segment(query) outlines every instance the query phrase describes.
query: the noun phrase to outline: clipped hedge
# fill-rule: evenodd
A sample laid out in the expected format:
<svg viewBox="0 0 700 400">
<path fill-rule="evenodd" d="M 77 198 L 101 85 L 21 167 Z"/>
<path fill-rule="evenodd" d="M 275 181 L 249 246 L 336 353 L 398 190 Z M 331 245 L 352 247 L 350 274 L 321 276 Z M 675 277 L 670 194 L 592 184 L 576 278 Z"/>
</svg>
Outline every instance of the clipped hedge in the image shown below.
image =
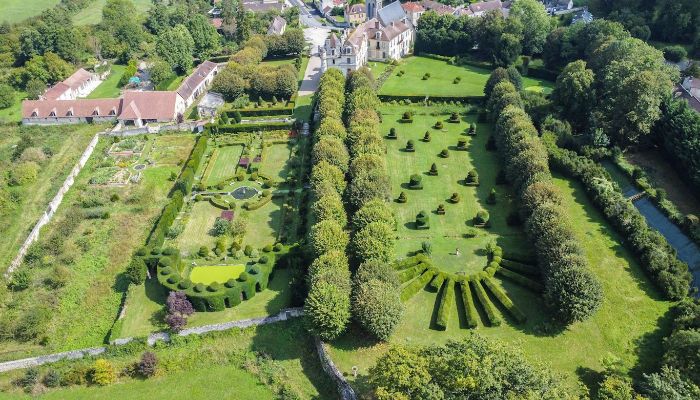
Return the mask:
<svg viewBox="0 0 700 400">
<path fill-rule="evenodd" d="M 231 110 L 224 112 L 228 117 L 232 119 L 237 110 L 240 114 L 240 115 L 244 117 L 265 116 L 291 116 L 293 112 L 295 106 L 295 102 L 289 102 L 287 106 L 281 107 L 276 107 L 253 109 L 245 109 Z"/>
<path fill-rule="evenodd" d="M 469 278 L 466 278 L 460 282 L 460 286 L 462 298 L 464 305 L 464 309 L 468 328 L 476 328 L 478 324 L 478 314 L 476 308 L 474 304 L 473 298 L 469 284 Z"/>
<path fill-rule="evenodd" d="M 276 130 L 286 130 L 292 128 L 292 122 L 269 122 L 267 123 L 250 123 L 231 125 L 220 125 L 214 124 L 209 126 L 212 134 L 238 133 L 243 132 L 273 131 Z"/>
<path fill-rule="evenodd" d="M 209 200 L 210 204 L 215 207 L 218 208 L 225 210 L 229 210 L 230 208 L 230 203 L 227 201 L 222 199 L 218 199 L 210 196 Z"/>
<path fill-rule="evenodd" d="M 405 283 L 413 279 L 418 276 L 427 269 L 429 265 L 425 263 L 421 263 L 417 265 L 403 270 L 398 273 L 398 278 L 401 283 Z"/>
<path fill-rule="evenodd" d="M 247 210 L 252 211 L 252 210 L 256 210 L 262 207 L 267 204 L 271 201 L 273 196 L 269 195 L 271 196 L 262 196 L 257 200 L 252 202 L 248 202 L 244 203 L 243 207 Z"/>
<path fill-rule="evenodd" d="M 435 276 L 436 272 L 434 269 L 428 269 L 421 275 L 417 278 L 410 282 L 401 292 L 401 301 L 407 301 L 415 295 L 428 284 L 433 277 Z"/>
<path fill-rule="evenodd" d="M 428 258 L 424 253 L 420 253 L 413 256 L 392 263 L 392 268 L 396 270 L 401 270 L 415 266 L 421 263 L 429 263 Z"/>
<path fill-rule="evenodd" d="M 440 290 L 446 278 L 445 274 L 441 272 L 439 272 L 431 282 L 430 287 L 436 291 Z"/>
<path fill-rule="evenodd" d="M 448 279 L 444 289 L 440 298 L 440 304 L 438 309 L 438 313 L 436 321 L 436 326 L 441 330 L 446 330 L 451 317 L 454 312 L 455 304 L 455 281 Z"/>
<path fill-rule="evenodd" d="M 482 281 L 484 284 L 504 307 L 505 307 L 514 319 L 519 323 L 524 323 L 527 318 L 523 312 L 517 307 L 503 290 L 489 278 L 487 277 L 482 279 Z"/>
<path fill-rule="evenodd" d="M 525 274 L 530 275 L 534 275 L 536 276 L 540 274 L 539 268 L 533 265 L 518 262 L 507 259 L 503 259 L 500 261 L 500 265 L 509 269 L 516 272 Z"/>
<path fill-rule="evenodd" d="M 523 286 L 538 292 L 541 292 L 543 289 L 543 285 L 538 282 L 531 279 L 516 272 L 514 272 L 502 266 L 502 267 L 496 270 L 496 274 L 508 279 Z"/>
<path fill-rule="evenodd" d="M 471 279 L 470 282 L 486 314 L 488 319 L 491 326 L 498 326 L 501 324 L 501 320 L 496 311 L 496 308 L 488 297 L 484 289 L 481 284 L 479 279 Z"/>
</svg>

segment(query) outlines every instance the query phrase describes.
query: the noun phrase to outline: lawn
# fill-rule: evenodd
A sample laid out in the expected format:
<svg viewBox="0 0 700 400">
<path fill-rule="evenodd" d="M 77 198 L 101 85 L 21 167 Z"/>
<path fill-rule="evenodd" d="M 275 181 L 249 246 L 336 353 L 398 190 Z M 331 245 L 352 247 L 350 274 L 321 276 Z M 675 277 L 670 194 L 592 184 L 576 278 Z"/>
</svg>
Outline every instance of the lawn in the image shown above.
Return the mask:
<svg viewBox="0 0 700 400">
<path fill-rule="evenodd" d="M 380 133 L 387 134 L 392 127 L 396 128 L 398 139 L 394 140 L 386 139 L 387 149 L 386 163 L 392 184 L 392 195 L 396 199 L 401 191 L 405 192 L 409 201 L 405 204 L 393 203 L 398 222 L 396 257 L 402 258 L 421 248 L 422 241 L 429 241 L 433 247 L 432 259 L 437 267 L 455 273 L 463 271 L 469 273 L 481 271 L 486 265 L 487 261 L 484 250 L 488 241 L 496 241 L 507 251 L 526 254 L 527 250 L 523 235 L 519 229 L 509 227 L 505 222 L 507 216 L 513 209 L 511 191 L 505 186 L 495 186 L 495 178 L 499 168 L 496 153 L 485 151 L 485 145 L 492 128 L 487 124 L 477 124 L 477 136 L 469 137 L 464 134 L 471 122 L 476 122 L 476 115 L 469 115 L 457 124 L 446 122 L 451 115 L 439 107 L 421 107 L 383 106 Z M 479 210 L 486 209 L 491 215 L 491 229 L 471 228 L 473 218 Z M 414 228 L 415 217 L 422 209 L 430 214 L 430 230 L 418 230 Z M 462 182 L 471 168 L 477 168 L 481 185 L 477 187 L 465 186 Z M 425 189 L 412 191 L 406 187 L 411 174 L 420 174 Z M 410 124 L 397 123 L 403 112 L 409 110 L 414 113 L 414 122 Z M 486 198 L 492 188 L 496 188 L 499 199 L 496 205 L 486 204 Z M 407 140 L 414 140 L 416 150 L 412 153 L 404 151 Z M 456 150 L 457 143 L 460 138 L 467 139 L 467 150 Z M 461 200 L 458 204 L 453 204 L 447 201 L 454 193 L 459 193 Z M 429 176 L 428 172 L 434 162 L 438 166 L 438 176 Z M 435 211 L 440 203 L 446 208 L 446 215 L 437 215 Z M 475 238 L 465 238 L 464 234 L 469 230 L 479 232 Z M 444 130 L 433 129 L 437 120 L 443 121 Z M 441 158 L 438 154 L 444 149 L 449 149 L 449 158 Z M 431 141 L 426 143 L 422 140 L 426 131 L 431 133 Z M 456 249 L 460 250 L 460 255 L 456 256 Z"/>
<path fill-rule="evenodd" d="M 274 66 L 276 67 L 284 65 L 294 65 L 295 63 L 296 57 L 290 57 L 286 58 L 278 58 L 265 60 L 260 63 L 263 65 L 270 66 Z"/>
<path fill-rule="evenodd" d="M 371 61 L 367 64 L 368 66 L 372 72 L 374 77 L 376 78 L 380 77 L 385 70 L 386 70 L 389 65 L 388 63 L 382 62 L 377 62 Z"/>
<path fill-rule="evenodd" d="M 46 10 L 53 7 L 58 4 L 61 0 L 33 0 L 28 2 L 25 0 L 2 0 L 0 3 L 0 22 L 18 23 L 37 15 Z"/>
<path fill-rule="evenodd" d="M 257 210 L 251 211 L 242 210 L 239 217 L 247 219 L 247 230 L 243 240 L 244 245 L 249 244 L 258 248 L 266 245 L 275 243 L 280 232 L 282 220 L 282 207 L 284 203 L 284 196 L 274 197 L 271 201 Z"/>
<path fill-rule="evenodd" d="M 236 265 L 220 265 L 195 267 L 191 269 L 189 278 L 194 283 L 202 283 L 207 285 L 214 282 L 217 282 L 222 284 L 231 279 L 236 279 L 245 269 L 245 265 L 241 264 Z"/>
<path fill-rule="evenodd" d="M 94 0 L 89 5 L 73 16 L 73 23 L 76 25 L 92 25 L 100 23 L 102 20 L 102 10 L 107 1 L 108 0 Z M 131 0 L 135 7 L 137 12 L 140 15 L 132 16 L 124 16 L 130 18 L 142 18 L 139 16 L 145 14 L 147 10 L 151 7 L 152 0 Z"/>
<path fill-rule="evenodd" d="M 312 111 L 311 103 L 313 99 L 313 95 L 306 95 L 297 97 L 294 110 L 293 111 L 293 116 L 296 120 L 300 120 L 308 122 L 310 120 Z"/>
<path fill-rule="evenodd" d="M 174 91 L 178 89 L 184 80 L 187 76 L 187 74 L 179 75 L 172 74 L 169 78 L 159 84 L 156 88 L 156 90 L 163 91 Z"/>
<path fill-rule="evenodd" d="M 291 166 L 288 164 L 291 150 L 293 146 L 290 142 L 285 144 L 272 144 L 266 148 L 260 172 L 276 181 L 285 181 L 290 173 Z"/>
<path fill-rule="evenodd" d="M 243 150 L 243 146 L 237 145 L 228 146 L 218 147 L 213 151 L 211 159 L 204 174 L 203 183 L 208 186 L 215 185 L 223 181 L 234 178 L 241 154 Z"/>
<path fill-rule="evenodd" d="M 118 98 L 121 94 L 121 88 L 119 84 L 127 66 L 121 65 L 113 64 L 110 73 L 104 81 L 86 97 L 90 99 L 111 98 Z"/>
<path fill-rule="evenodd" d="M 22 120 L 21 110 L 22 102 L 27 96 L 26 92 L 19 91 L 15 92 L 15 96 L 14 103 L 9 107 L 5 109 L 0 109 L 0 123 L 7 123 L 18 122 Z"/>
<path fill-rule="evenodd" d="M 167 179 L 171 172 L 179 171 L 184 158 L 171 163 L 175 159 L 162 157 L 156 152 L 142 155 L 153 159 L 155 165 L 147 168 L 141 183 L 117 187 L 99 186 L 87 184 L 104 157 L 99 157 L 112 141 L 103 139 L 67 194 L 53 221 L 42 232 L 39 242 L 47 256 L 41 258 L 41 268 L 31 268 L 32 285 L 22 292 L 15 292 L 11 298 L 4 299 L 0 315 L 13 321 L 21 321 L 29 315 L 44 313 L 44 318 L 32 324 L 44 346 L 43 353 L 93 346 L 103 343 L 119 310 L 126 287 L 126 277 L 122 274 L 135 250 L 143 244 L 148 233 L 167 200 L 167 195 L 173 183 Z M 172 154 L 188 154 L 194 142 L 193 135 L 170 134 L 148 138 L 155 143 L 150 148 L 170 147 Z M 57 267 L 66 267 L 68 278 L 58 287 L 46 285 L 46 281 Z M 107 218 L 89 218 L 91 211 L 108 211 Z M 0 343 L 0 354 L 14 342 Z"/>
<path fill-rule="evenodd" d="M 181 213 L 180 218 L 187 218 L 186 224 L 184 229 L 173 243 L 182 253 L 185 257 L 196 254 L 200 247 L 203 246 L 210 248 L 214 246 L 216 238 L 210 232 L 217 217 L 221 216 L 221 209 L 214 207 L 207 201 L 193 202 L 191 208 L 186 215 Z"/>
<path fill-rule="evenodd" d="M 416 56 L 405 59 L 395 70 L 379 90 L 379 95 L 406 96 L 458 97 L 483 96 L 483 89 L 491 71 L 471 66 L 463 66 L 451 65 L 444 61 L 423 57 Z M 549 92 L 553 86 L 553 82 L 524 77 L 523 85 L 526 90 Z M 423 75 L 430 72 L 430 78 L 423 80 Z M 460 82 L 455 84 L 454 80 L 458 77 L 462 78 Z M 396 75 L 402 70 L 406 73 L 402 76 Z"/>
<path fill-rule="evenodd" d="M 663 301 L 631 254 L 621 244 L 621 239 L 588 200 L 584 191 L 577 183 L 558 177 L 554 181 L 564 194 L 564 206 L 574 232 L 588 259 L 592 270 L 598 277 L 604 289 L 604 301 L 600 310 L 589 320 L 573 325 L 562 333 L 548 333 L 548 320 L 541 297 L 507 281 L 500 282 L 503 288 L 529 318 L 525 325 L 517 325 L 509 318 L 504 319 L 505 323 L 496 328 L 477 328 L 478 334 L 499 339 L 522 350 L 530 360 L 540 362 L 562 375 L 569 387 L 576 392 L 580 381 L 592 387 L 596 371 L 602 371 L 601 359 L 611 354 L 620 358 L 626 371 L 635 376 L 656 368 L 662 353 L 662 337 L 668 334 L 668 311 L 671 303 Z M 424 290 L 406 304 L 407 314 L 389 343 L 421 344 L 442 343 L 450 339 L 458 339 L 466 334 L 461 317 L 460 303 L 447 331 L 438 331 L 427 328 L 434 317 L 435 293 Z M 347 335 L 333 344 L 332 357 L 342 372 L 350 374 L 352 365 L 358 366 L 360 374 L 354 385 L 362 391 L 366 390 L 366 375 L 368 369 L 387 348 L 386 344 L 374 344 L 358 339 L 359 334 Z"/>
</svg>

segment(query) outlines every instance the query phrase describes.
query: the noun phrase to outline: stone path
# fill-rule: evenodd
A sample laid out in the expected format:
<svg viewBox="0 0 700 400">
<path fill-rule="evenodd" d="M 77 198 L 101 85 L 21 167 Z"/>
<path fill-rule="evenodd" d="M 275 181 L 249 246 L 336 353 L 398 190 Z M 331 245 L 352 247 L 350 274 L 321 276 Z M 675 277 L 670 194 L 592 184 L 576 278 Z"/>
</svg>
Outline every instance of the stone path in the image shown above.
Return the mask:
<svg viewBox="0 0 700 400">
<path fill-rule="evenodd" d="M 304 35 L 306 40 L 310 43 L 311 49 L 309 61 L 305 73 L 304 77 L 299 89 L 298 96 L 304 96 L 314 94 L 318 88 L 320 76 L 321 76 L 321 59 L 319 55 L 319 46 L 324 44 L 327 37 L 331 29 L 315 27 L 317 28 L 308 28 L 304 29 Z"/>
<path fill-rule="evenodd" d="M 180 336 L 199 335 L 209 332 L 263 325 L 284 321 L 302 316 L 303 312 L 303 308 L 288 308 L 282 310 L 276 314 L 259 318 L 246 319 L 202 326 L 185 329 L 176 334 Z M 4 362 L 0 363 L 0 373 L 18 369 L 22 369 L 54 362 L 65 360 L 80 359 L 86 356 L 93 356 L 101 354 L 106 351 L 106 346 L 82 349 L 40 356 Z M 147 339 L 148 345 L 152 346 L 158 341 L 169 341 L 171 336 L 168 332 L 158 332 L 150 335 Z M 122 338 L 114 341 L 113 345 L 124 345 L 134 340 L 136 338 Z"/>
</svg>

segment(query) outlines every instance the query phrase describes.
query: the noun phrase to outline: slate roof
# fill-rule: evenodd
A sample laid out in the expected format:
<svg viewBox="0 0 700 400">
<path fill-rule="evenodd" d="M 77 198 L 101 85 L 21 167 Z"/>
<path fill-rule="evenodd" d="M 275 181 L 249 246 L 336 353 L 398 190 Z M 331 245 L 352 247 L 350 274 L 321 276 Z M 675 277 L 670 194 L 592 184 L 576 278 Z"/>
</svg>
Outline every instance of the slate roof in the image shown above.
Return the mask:
<svg viewBox="0 0 700 400">
<path fill-rule="evenodd" d="M 191 75 L 186 78 L 177 90 L 177 93 L 185 100 L 190 98 L 190 97 L 212 71 L 217 68 L 217 64 L 207 60 L 200 64 Z"/>
<path fill-rule="evenodd" d="M 381 23 L 386 26 L 393 22 L 399 21 L 405 18 L 406 14 L 399 1 L 397 0 L 386 6 L 382 8 L 377 11 L 377 16 Z"/>
<path fill-rule="evenodd" d="M 383 27 L 375 18 L 367 22 L 367 32 L 370 38 L 374 39 L 377 32 L 381 32 L 382 34 L 380 40 L 385 41 L 391 40 L 402 33 L 406 31 L 412 29 L 410 25 L 401 21 L 394 22 L 389 24 Z"/>
</svg>

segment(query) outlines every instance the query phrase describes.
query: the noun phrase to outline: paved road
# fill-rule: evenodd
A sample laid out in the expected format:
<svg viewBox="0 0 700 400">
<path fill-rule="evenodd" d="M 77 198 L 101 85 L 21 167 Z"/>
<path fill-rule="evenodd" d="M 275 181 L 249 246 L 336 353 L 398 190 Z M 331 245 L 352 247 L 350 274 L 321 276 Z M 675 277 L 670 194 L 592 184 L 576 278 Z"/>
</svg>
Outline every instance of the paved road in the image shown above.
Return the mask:
<svg viewBox="0 0 700 400">
<path fill-rule="evenodd" d="M 318 20 L 326 21 L 314 7 L 309 7 L 301 0 L 288 0 L 292 5 L 298 7 L 300 11 L 300 23 L 304 26 L 314 28 L 324 28 L 337 30 L 341 30 L 344 28 L 335 27 L 329 22 L 325 23 Z"/>
<path fill-rule="evenodd" d="M 319 46 L 323 45 L 330 32 L 330 29 L 318 27 L 311 27 L 303 29 L 305 38 L 311 45 L 311 52 L 309 62 L 302 82 L 299 91 L 299 96 L 312 95 L 318 88 L 319 81 L 321 74 L 321 60 L 319 54 Z"/>
</svg>

